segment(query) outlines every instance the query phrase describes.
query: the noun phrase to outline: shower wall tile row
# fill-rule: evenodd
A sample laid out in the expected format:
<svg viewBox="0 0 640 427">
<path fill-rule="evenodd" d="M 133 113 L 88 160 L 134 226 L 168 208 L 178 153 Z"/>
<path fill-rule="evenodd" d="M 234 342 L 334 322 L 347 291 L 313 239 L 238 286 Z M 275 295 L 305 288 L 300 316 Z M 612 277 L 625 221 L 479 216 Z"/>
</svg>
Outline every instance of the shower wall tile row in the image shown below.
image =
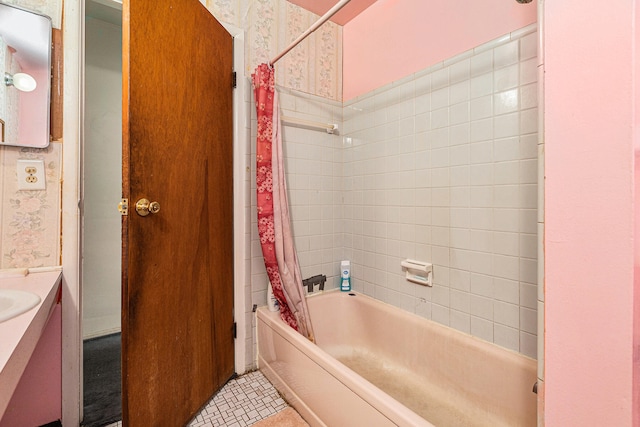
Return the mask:
<svg viewBox="0 0 640 427">
<path fill-rule="evenodd" d="M 354 288 L 378 299 L 535 358 L 537 342 L 537 115 L 537 33 L 533 25 L 350 101 L 344 105 L 344 151 L 343 155 L 345 256 L 351 260 Z M 405 257 L 434 263 L 434 287 L 430 288 L 406 282 L 399 263 Z"/>
<path fill-rule="evenodd" d="M 255 182 L 255 161 L 252 163 L 252 147 L 255 147 L 255 134 L 256 124 L 252 119 L 255 115 L 255 108 L 249 79 L 245 79 L 244 84 L 246 89 L 244 93 L 244 119 L 242 123 L 245 127 L 245 135 L 244 150 L 238 150 L 245 154 L 244 163 L 242 167 L 245 171 L 244 176 L 244 215 L 240 220 L 244 221 L 245 236 L 242 243 L 245 255 L 244 264 L 244 296 L 245 306 L 243 310 L 245 318 L 245 369 L 250 371 L 256 368 L 254 351 L 255 345 L 254 335 L 255 327 L 255 315 L 253 311 L 252 286 L 252 256 L 251 249 L 253 234 L 252 214 L 256 208 L 251 203 L 251 181 Z M 265 299 L 262 305 L 266 304 L 266 295 Z"/>
<path fill-rule="evenodd" d="M 294 239 L 303 278 L 321 274 L 327 275 L 326 289 L 338 287 L 339 263 L 344 255 L 343 213 L 342 168 L 342 137 L 319 130 L 290 125 L 284 123 L 282 127 L 284 161 Z M 246 299 L 259 306 L 265 305 L 268 280 L 263 261 L 257 226 L 256 193 L 256 114 L 252 101 L 251 110 L 251 158 L 249 163 L 251 170 L 250 212 L 251 226 L 251 264 L 251 298 Z M 278 87 L 281 116 L 323 123 L 336 123 L 341 129 L 342 121 L 342 103 L 284 88 Z M 252 342 L 253 357 L 247 360 L 255 361 L 256 342 L 255 325 L 255 316 L 252 317 Z"/>
<path fill-rule="evenodd" d="M 343 257 L 342 220 L 342 137 L 313 129 L 284 125 L 282 129 L 286 176 L 293 233 L 303 278 L 324 273 L 328 279 L 325 288 L 337 287 L 337 278 L 339 274 L 339 262 Z M 314 96 L 303 94 L 279 87 L 280 111 L 282 116 L 314 121 L 322 123 L 337 123 L 341 126 L 342 104 Z M 251 224 L 252 235 L 251 250 L 252 262 L 251 269 L 253 302 L 262 306 L 266 300 L 267 279 L 257 229 L 255 167 L 255 144 L 251 146 Z M 252 142 L 256 137 L 255 108 L 252 108 Z"/>
</svg>

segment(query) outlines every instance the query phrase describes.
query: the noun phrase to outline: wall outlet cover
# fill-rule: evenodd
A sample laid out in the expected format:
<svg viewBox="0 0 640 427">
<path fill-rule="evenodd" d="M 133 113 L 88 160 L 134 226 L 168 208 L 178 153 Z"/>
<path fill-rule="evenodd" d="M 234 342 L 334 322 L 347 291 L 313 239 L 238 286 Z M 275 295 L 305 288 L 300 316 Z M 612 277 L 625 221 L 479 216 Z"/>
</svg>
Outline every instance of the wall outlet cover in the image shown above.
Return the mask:
<svg viewBox="0 0 640 427">
<path fill-rule="evenodd" d="M 18 190 L 45 190 L 46 188 L 45 168 L 43 160 L 17 160 L 17 182 Z"/>
</svg>

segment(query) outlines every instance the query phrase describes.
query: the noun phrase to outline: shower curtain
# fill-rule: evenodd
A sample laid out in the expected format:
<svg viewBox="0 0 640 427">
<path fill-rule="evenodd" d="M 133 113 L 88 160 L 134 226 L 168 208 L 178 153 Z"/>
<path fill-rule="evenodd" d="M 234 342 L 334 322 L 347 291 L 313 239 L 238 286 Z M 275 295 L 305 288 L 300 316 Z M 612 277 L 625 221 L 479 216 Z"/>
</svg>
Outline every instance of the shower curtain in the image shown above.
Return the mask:
<svg viewBox="0 0 640 427">
<path fill-rule="evenodd" d="M 274 69 L 267 64 L 260 64 L 252 75 L 257 115 L 256 172 L 258 230 L 266 269 L 274 294 L 280 306 L 280 316 L 288 324 L 312 342 L 314 338 L 302 285 L 302 278 L 291 231 L 282 152 L 282 144 L 277 93 L 275 89 Z"/>
</svg>

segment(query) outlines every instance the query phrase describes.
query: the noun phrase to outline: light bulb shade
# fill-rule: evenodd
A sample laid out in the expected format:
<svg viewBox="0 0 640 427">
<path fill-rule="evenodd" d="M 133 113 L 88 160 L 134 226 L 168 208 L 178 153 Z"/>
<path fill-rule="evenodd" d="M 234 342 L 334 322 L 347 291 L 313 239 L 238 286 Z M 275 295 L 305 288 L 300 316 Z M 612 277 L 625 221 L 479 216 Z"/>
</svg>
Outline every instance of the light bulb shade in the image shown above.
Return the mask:
<svg viewBox="0 0 640 427">
<path fill-rule="evenodd" d="M 7 73 L 5 75 L 5 84 L 8 86 L 13 85 L 17 89 L 24 92 L 30 92 L 36 89 L 37 85 L 36 80 L 30 75 L 26 73 L 15 73 L 13 76 Z"/>
</svg>

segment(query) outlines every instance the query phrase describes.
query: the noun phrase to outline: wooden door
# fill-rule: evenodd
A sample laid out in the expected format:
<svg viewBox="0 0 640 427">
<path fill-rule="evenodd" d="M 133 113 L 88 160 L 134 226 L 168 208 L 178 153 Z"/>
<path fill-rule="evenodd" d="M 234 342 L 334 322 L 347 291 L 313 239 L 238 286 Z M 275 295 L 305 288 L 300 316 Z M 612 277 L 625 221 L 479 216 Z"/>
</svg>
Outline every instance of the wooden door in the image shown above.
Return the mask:
<svg viewBox="0 0 640 427">
<path fill-rule="evenodd" d="M 123 291 L 122 330 L 123 418 L 125 426 L 180 426 L 190 420 L 206 402 L 234 373 L 233 334 L 232 89 L 232 38 L 198 0 L 125 0 L 123 7 L 123 198 L 129 199 L 129 214 L 123 217 Z M 143 217 L 136 213 L 135 202 L 143 198 L 159 203 L 160 211 Z"/>
</svg>

